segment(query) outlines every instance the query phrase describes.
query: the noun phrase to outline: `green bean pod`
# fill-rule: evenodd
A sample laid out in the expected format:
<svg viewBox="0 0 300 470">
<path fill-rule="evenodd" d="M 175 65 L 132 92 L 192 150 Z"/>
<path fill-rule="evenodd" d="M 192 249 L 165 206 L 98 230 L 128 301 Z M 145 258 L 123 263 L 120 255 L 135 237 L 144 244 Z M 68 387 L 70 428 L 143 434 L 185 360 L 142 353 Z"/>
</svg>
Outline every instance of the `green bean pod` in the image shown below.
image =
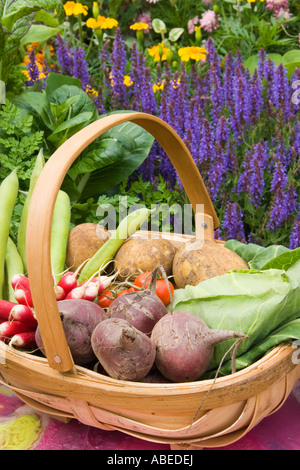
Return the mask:
<svg viewBox="0 0 300 470">
<path fill-rule="evenodd" d="M 139 229 L 148 218 L 151 212 L 151 209 L 141 208 L 131 213 L 121 221 L 116 231 L 85 265 L 81 271 L 78 281 L 78 284 L 87 280 L 95 273 L 99 271 L 101 273 L 109 261 L 111 261 L 118 250 L 126 240 L 129 237 Z"/>
<path fill-rule="evenodd" d="M 65 267 L 65 263 L 68 239 L 70 227 L 71 211 L 71 206 L 70 199 L 67 193 L 61 190 L 58 193 L 53 213 L 51 232 L 51 262 L 52 272 L 55 277 L 56 281 L 60 278 Z"/>
<path fill-rule="evenodd" d="M 3 299 L 3 294 L 5 274 L 5 262 L 6 252 L 10 229 L 10 225 L 12 216 L 18 193 L 19 187 L 19 183 L 17 175 L 17 170 L 15 169 L 3 180 L 0 186 L 0 298 Z"/>
<path fill-rule="evenodd" d="M 7 284 L 7 296 L 9 301 L 13 302 L 17 301 L 15 299 L 14 290 L 11 284 L 12 279 L 15 274 L 24 274 L 24 268 L 22 260 L 16 245 L 10 237 L 8 238 L 7 247 L 5 261 L 6 276 Z"/>
<path fill-rule="evenodd" d="M 36 159 L 35 165 L 31 174 L 29 190 L 23 207 L 17 238 L 17 247 L 21 257 L 24 267 L 25 272 L 27 272 L 26 249 L 26 231 L 29 207 L 33 191 L 36 184 L 38 178 L 45 164 L 43 149 L 41 149 Z"/>
</svg>

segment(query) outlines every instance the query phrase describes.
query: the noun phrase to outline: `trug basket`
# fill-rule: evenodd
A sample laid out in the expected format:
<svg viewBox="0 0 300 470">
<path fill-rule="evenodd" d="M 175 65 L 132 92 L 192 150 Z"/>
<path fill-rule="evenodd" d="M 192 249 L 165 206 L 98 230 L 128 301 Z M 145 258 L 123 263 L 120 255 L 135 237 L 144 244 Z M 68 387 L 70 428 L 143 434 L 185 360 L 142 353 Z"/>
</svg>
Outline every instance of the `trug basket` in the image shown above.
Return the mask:
<svg viewBox="0 0 300 470">
<path fill-rule="evenodd" d="M 36 184 L 30 207 L 27 232 L 27 254 L 28 272 L 35 309 L 46 353 L 46 358 L 19 351 L 0 342 L 0 381 L 12 389 L 22 400 L 36 409 L 62 419 L 75 418 L 87 425 L 107 430 L 118 430 L 133 436 L 154 442 L 170 444 L 171 449 L 194 449 L 225 446 L 239 439 L 265 417 L 274 412 L 283 404 L 300 376 L 300 365 L 292 362 L 293 347 L 283 343 L 252 365 L 236 373 L 216 379 L 212 387 L 212 380 L 201 380 L 196 382 L 163 384 L 122 381 L 111 378 L 74 364 L 61 323 L 54 293 L 50 257 L 50 238 L 52 217 L 56 197 L 65 176 L 71 165 L 84 149 L 99 136 L 116 125 L 129 121 L 139 125 L 151 133 L 166 151 L 180 178 L 197 217 L 198 205 L 203 205 L 206 224 L 205 237 L 213 239 L 213 231 L 218 225 L 218 219 L 200 174 L 187 148 L 172 128 L 159 118 L 143 113 L 121 113 L 104 117 L 83 129 L 68 140 L 49 159 Z M 172 242 L 179 246 L 190 240 L 189 235 L 169 235 Z M 167 233 L 158 235 L 167 237 Z"/>
</svg>

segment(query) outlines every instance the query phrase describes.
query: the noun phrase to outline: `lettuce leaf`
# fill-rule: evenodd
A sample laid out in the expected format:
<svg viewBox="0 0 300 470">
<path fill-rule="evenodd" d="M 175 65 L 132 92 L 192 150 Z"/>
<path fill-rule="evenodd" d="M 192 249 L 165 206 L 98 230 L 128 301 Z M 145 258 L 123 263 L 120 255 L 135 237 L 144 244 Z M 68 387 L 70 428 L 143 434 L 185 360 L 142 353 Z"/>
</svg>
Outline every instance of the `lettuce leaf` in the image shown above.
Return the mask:
<svg viewBox="0 0 300 470">
<path fill-rule="evenodd" d="M 280 269 L 248 270 L 234 271 L 204 281 L 195 286 L 187 286 L 183 289 L 175 290 L 173 304 L 173 309 L 189 311 L 198 315 L 205 321 L 210 328 L 219 329 L 228 329 L 242 332 L 250 336 L 239 346 L 238 357 L 255 350 L 260 344 L 259 355 L 265 354 L 270 348 L 270 337 L 280 328 L 284 328 L 288 323 L 300 318 L 300 258 L 288 270 Z M 230 340 L 217 345 L 209 369 L 213 370 L 217 368 L 221 359 L 234 340 Z M 300 337 L 299 325 L 293 322 L 285 337 L 285 342 Z M 273 346 L 282 342 L 282 337 L 276 334 L 273 338 Z M 257 360 L 256 352 L 253 357 Z"/>
</svg>

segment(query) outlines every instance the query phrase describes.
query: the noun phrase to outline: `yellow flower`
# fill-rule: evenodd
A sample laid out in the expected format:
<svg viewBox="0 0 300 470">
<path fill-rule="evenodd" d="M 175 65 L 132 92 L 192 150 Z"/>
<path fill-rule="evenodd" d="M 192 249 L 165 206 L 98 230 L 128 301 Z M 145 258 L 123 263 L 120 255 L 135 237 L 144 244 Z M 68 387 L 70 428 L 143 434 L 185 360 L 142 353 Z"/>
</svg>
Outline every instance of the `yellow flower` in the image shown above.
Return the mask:
<svg viewBox="0 0 300 470">
<path fill-rule="evenodd" d="M 149 26 L 147 23 L 139 22 L 138 23 L 134 23 L 134 24 L 130 26 L 130 29 L 140 31 L 146 30 L 150 27 Z"/>
<path fill-rule="evenodd" d="M 103 16 L 99 15 L 97 18 L 97 20 L 93 18 L 89 18 L 86 23 L 86 26 L 93 29 L 111 29 L 117 26 L 118 26 L 118 21 L 112 18 L 107 18 Z"/>
<path fill-rule="evenodd" d="M 125 86 L 129 87 L 130 86 L 134 83 L 133 82 L 130 77 L 130 76 L 125 75 L 124 78 L 124 82 L 123 82 Z"/>
<path fill-rule="evenodd" d="M 69 1 L 64 5 L 64 9 L 67 16 L 76 15 L 82 14 L 87 15 L 88 10 L 88 6 L 84 5 L 80 4 L 82 3 L 77 3 L 73 1 Z"/>
<path fill-rule="evenodd" d="M 167 59 L 167 53 L 169 50 L 164 44 L 162 41 L 160 44 L 156 45 L 151 48 L 148 48 L 148 53 L 149 51 L 150 56 L 154 58 L 154 61 L 163 61 Z"/>
<path fill-rule="evenodd" d="M 153 84 L 153 90 L 155 94 L 158 90 L 163 90 L 164 86 L 164 82 L 161 82 Z"/>
<path fill-rule="evenodd" d="M 205 48 L 203 47 L 192 46 L 190 47 L 179 48 L 178 53 L 182 61 L 187 61 L 191 59 L 195 60 L 196 61 L 205 60 L 207 52 Z"/>
<path fill-rule="evenodd" d="M 43 70 L 44 70 L 44 68 L 43 64 L 37 61 L 36 62 L 39 72 L 39 77 L 36 79 L 39 80 L 43 79 L 47 78 L 47 77 Z M 30 80 L 30 78 L 28 70 L 24 70 L 26 69 L 22 70 L 23 74 L 27 77 L 28 80 Z M 26 57 L 22 65 L 24 64 L 28 64 L 29 62 L 29 58 L 27 62 Z"/>
<path fill-rule="evenodd" d="M 89 85 L 87 85 L 86 90 L 85 90 L 88 95 L 92 98 L 94 97 L 98 97 L 99 95 L 98 91 L 97 91 Z"/>
</svg>

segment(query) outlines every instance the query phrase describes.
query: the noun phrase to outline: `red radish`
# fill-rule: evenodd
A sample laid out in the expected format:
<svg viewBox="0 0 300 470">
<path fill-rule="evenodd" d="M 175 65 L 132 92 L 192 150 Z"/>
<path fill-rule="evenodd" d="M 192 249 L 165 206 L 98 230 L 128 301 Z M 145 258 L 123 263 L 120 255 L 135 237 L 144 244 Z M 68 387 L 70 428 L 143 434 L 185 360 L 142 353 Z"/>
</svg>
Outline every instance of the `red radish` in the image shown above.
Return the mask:
<svg viewBox="0 0 300 470">
<path fill-rule="evenodd" d="M 15 290 L 15 297 L 18 303 L 25 305 L 29 307 L 33 307 L 33 304 L 31 295 L 30 291 L 27 291 L 23 289 L 19 289 Z"/>
<path fill-rule="evenodd" d="M 33 330 L 32 326 L 29 326 L 23 323 L 16 320 L 12 320 L 14 321 L 6 321 L 0 324 L 0 336 L 11 337 L 15 335 L 16 334 Z"/>
<path fill-rule="evenodd" d="M 9 318 L 10 313 L 13 307 L 19 304 L 5 300 L 0 300 L 0 321 L 3 320 L 7 321 Z"/>
<path fill-rule="evenodd" d="M 10 320 L 13 319 L 32 327 L 37 327 L 37 321 L 31 308 L 27 306 L 20 304 L 16 304 L 12 309 L 10 313 Z"/>
<path fill-rule="evenodd" d="M 66 295 L 64 290 L 61 286 L 55 285 L 54 284 L 54 289 L 56 297 L 56 299 L 57 301 L 65 299 Z"/>
<path fill-rule="evenodd" d="M 25 332 L 16 334 L 10 339 L 9 344 L 10 346 L 14 346 L 22 348 L 32 348 L 36 347 L 35 335 L 35 331 L 27 331 L 29 332 Z"/>
<path fill-rule="evenodd" d="M 65 293 L 66 296 L 72 290 L 77 287 L 77 272 L 75 272 L 67 271 L 62 277 L 57 284 L 57 286 L 63 289 Z"/>
<path fill-rule="evenodd" d="M 74 289 L 70 291 L 66 297 L 66 299 L 80 299 L 94 301 L 98 296 L 101 293 L 108 288 L 115 276 L 97 276 L 99 277 L 94 277 L 89 280 L 84 282 L 80 284 Z"/>
<path fill-rule="evenodd" d="M 22 274 L 16 274 L 12 277 L 11 284 L 14 290 L 21 289 L 28 291 L 30 291 L 29 279 L 24 275 Z"/>
</svg>

